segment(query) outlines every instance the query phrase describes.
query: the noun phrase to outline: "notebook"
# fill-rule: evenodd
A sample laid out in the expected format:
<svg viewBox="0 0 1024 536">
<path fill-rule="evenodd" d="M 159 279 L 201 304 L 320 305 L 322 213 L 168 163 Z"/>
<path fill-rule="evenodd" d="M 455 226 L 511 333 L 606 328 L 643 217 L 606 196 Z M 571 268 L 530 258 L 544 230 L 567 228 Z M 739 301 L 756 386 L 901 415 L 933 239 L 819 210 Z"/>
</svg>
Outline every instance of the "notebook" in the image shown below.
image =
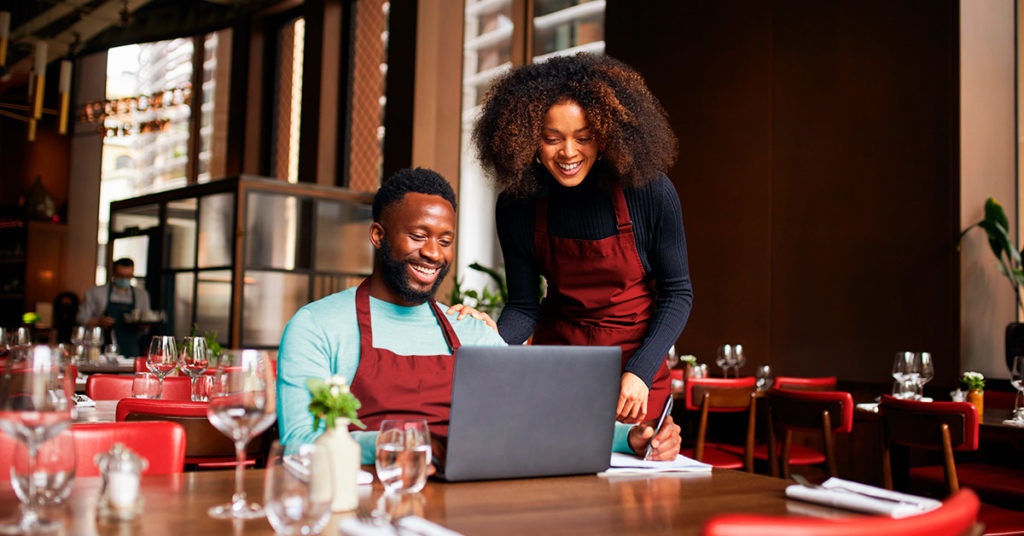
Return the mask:
<svg viewBox="0 0 1024 536">
<path fill-rule="evenodd" d="M 547 346 L 475 347 L 463 346 L 456 352 L 446 462 L 442 479 L 455 481 L 513 478 L 595 473 L 608 469 L 621 373 L 621 351 L 618 347 Z"/>
</svg>

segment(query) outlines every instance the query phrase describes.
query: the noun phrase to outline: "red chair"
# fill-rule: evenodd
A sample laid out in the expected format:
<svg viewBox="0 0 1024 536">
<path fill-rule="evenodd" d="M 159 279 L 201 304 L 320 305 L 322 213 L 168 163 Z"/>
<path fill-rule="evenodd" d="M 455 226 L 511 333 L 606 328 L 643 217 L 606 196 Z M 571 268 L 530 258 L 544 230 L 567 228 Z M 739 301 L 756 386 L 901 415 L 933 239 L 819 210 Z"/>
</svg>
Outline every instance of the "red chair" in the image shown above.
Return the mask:
<svg viewBox="0 0 1024 536">
<path fill-rule="evenodd" d="M 756 419 L 756 398 L 755 377 L 747 377 L 735 379 L 713 378 L 692 378 L 685 383 L 685 411 L 700 411 L 700 420 L 694 448 L 681 451 L 684 455 L 720 468 L 734 469 L 745 468 L 749 472 L 753 471 L 754 434 Z M 736 447 L 725 444 L 706 442 L 709 412 L 744 412 L 748 414 L 745 438 L 741 454 L 730 450 Z"/>
<path fill-rule="evenodd" d="M 776 376 L 773 385 L 777 389 L 783 389 L 807 391 L 834 391 L 837 386 L 837 379 L 835 376 L 823 377 L 802 377 Z"/>
<path fill-rule="evenodd" d="M 761 459 L 766 459 L 770 462 L 772 476 L 778 476 L 780 465 L 783 478 L 790 478 L 790 465 L 813 465 L 825 462 L 830 476 L 838 476 L 832 434 L 852 432 L 854 403 L 850 393 L 838 391 L 797 391 L 782 389 L 770 389 L 766 395 L 767 403 L 769 439 L 767 445 L 755 446 L 754 457 Z M 824 453 L 801 445 L 793 445 L 793 431 L 820 432 Z M 777 451 L 779 446 L 777 435 L 780 431 L 783 435 L 781 457 Z"/>
<path fill-rule="evenodd" d="M 120 443 L 148 460 L 148 466 L 143 474 L 167 474 L 183 472 L 185 459 L 186 434 L 184 428 L 177 423 L 167 422 L 136 422 L 130 423 L 116 422 L 114 423 L 91 423 L 73 424 L 73 431 L 77 463 L 76 476 L 99 476 L 99 471 L 94 462 L 94 455 L 110 450 L 114 443 Z"/>
<path fill-rule="evenodd" d="M 125 375 L 101 374 L 90 374 L 87 380 L 86 387 L 86 395 L 95 400 L 118 400 L 131 397 L 133 376 Z M 161 398 L 165 400 L 191 400 L 191 384 L 189 378 L 180 376 L 169 376 L 164 378 Z"/>
<path fill-rule="evenodd" d="M 727 514 L 714 517 L 705 524 L 701 536 L 871 536 L 890 535 L 911 536 L 957 536 L 967 534 L 981 534 L 976 524 L 980 503 L 976 495 L 971 490 L 962 490 L 945 501 L 941 507 L 923 514 L 897 519 L 886 516 L 878 516 L 836 519 L 785 517 L 744 514 Z"/>
<path fill-rule="evenodd" d="M 208 403 L 202 402 L 143 399 L 126 398 L 121 400 L 117 405 L 115 416 L 116 421 L 169 421 L 181 425 L 185 430 L 187 441 L 185 457 L 185 463 L 203 468 L 233 467 L 237 461 L 233 442 L 210 423 L 207 417 Z M 263 441 L 259 438 L 255 438 L 247 444 L 247 458 L 243 463 L 248 466 L 256 464 L 256 459 L 263 456 Z"/>
<path fill-rule="evenodd" d="M 932 488 L 941 487 L 951 494 L 958 492 L 961 485 L 972 488 L 985 501 L 978 518 L 986 525 L 988 534 L 1024 534 L 1024 512 L 1014 511 L 1024 504 L 1024 471 L 1008 467 L 977 463 L 955 464 L 954 451 L 974 451 L 979 447 L 978 420 L 974 405 L 967 402 L 926 402 L 898 399 L 885 394 L 880 400 L 879 407 L 882 422 L 883 450 L 882 456 L 884 485 L 891 490 L 893 485 L 890 451 L 893 444 L 942 452 L 943 466 L 922 466 L 909 468 L 911 483 L 924 483 Z M 1002 505 L 1015 510 L 1007 510 L 994 505 Z"/>
</svg>

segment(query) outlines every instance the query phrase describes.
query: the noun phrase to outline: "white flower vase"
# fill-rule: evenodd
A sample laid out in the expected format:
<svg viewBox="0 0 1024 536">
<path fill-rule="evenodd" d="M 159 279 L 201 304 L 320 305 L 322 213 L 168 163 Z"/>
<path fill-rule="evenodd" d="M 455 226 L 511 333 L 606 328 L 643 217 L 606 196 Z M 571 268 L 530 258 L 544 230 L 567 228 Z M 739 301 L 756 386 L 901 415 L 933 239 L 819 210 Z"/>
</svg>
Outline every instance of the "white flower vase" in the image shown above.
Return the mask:
<svg viewBox="0 0 1024 536">
<path fill-rule="evenodd" d="M 358 474 L 360 470 L 361 452 L 360 446 L 351 436 L 348 431 L 349 420 L 344 418 L 338 418 L 333 429 L 328 429 L 316 440 L 317 444 L 326 446 L 330 456 L 331 476 L 331 485 L 333 489 L 333 495 L 331 507 L 333 512 L 344 512 L 356 510 L 359 501 L 358 492 Z"/>
</svg>

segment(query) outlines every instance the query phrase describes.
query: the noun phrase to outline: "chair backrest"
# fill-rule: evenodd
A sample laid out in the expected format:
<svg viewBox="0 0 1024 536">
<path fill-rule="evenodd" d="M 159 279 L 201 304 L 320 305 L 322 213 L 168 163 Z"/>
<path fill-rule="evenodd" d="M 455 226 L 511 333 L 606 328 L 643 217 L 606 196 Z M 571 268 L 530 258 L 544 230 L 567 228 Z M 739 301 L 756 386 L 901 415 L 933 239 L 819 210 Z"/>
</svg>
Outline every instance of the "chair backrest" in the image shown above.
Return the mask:
<svg viewBox="0 0 1024 536">
<path fill-rule="evenodd" d="M 131 397 L 132 384 L 134 377 L 129 375 L 101 374 L 90 374 L 87 380 L 86 387 L 86 395 L 95 400 L 118 400 Z M 191 400 L 191 386 L 189 378 L 169 376 L 164 378 L 161 398 L 165 400 Z"/>
<path fill-rule="evenodd" d="M 82 423 L 72 425 L 76 452 L 76 476 L 99 476 L 99 471 L 94 461 L 94 455 L 108 451 L 115 443 L 120 443 L 137 454 L 147 459 L 149 465 L 143 474 L 166 474 L 183 472 L 186 448 L 186 436 L 184 428 L 180 424 L 169 422 L 117 422 L 113 423 Z"/>
<path fill-rule="evenodd" d="M 750 395 L 756 390 L 756 379 L 752 377 L 745 377 L 741 378 L 691 378 L 685 382 L 685 409 L 692 411 L 701 410 L 701 404 L 705 394 L 709 395 L 709 411 L 746 411 L 750 402 Z"/>
<path fill-rule="evenodd" d="M 701 536 L 747 536 L 753 534 L 761 536 L 874 536 L 884 534 L 898 534 L 902 536 L 957 536 L 969 533 L 976 522 L 981 502 L 973 491 L 965 489 L 947 499 L 940 508 L 919 515 L 895 519 L 887 516 L 829 519 L 768 516 L 745 514 L 727 514 L 714 517 L 705 524 Z"/>
<path fill-rule="evenodd" d="M 137 357 L 134 361 L 134 372 L 138 373 L 139 372 L 151 372 L 147 364 L 147 357 Z"/>
<path fill-rule="evenodd" d="M 824 447 L 826 461 L 830 476 L 836 476 L 838 472 L 834 449 L 833 433 L 848 433 L 852 432 L 854 403 L 850 393 L 838 391 L 804 391 L 772 388 L 766 394 L 769 431 L 769 460 L 772 475 L 777 476 L 780 463 L 783 478 L 789 478 L 789 455 L 792 442 L 792 431 L 820 431 Z M 779 431 L 783 432 L 782 454 L 778 456 L 778 445 L 776 437 Z"/>
<path fill-rule="evenodd" d="M 187 443 L 185 456 L 192 462 L 198 459 L 219 458 L 234 459 L 235 455 L 234 445 L 230 439 L 211 424 L 207 417 L 208 402 L 200 402 L 125 398 L 118 403 L 114 417 L 118 421 L 169 421 L 181 425 L 185 430 Z M 247 453 L 255 454 L 260 451 L 261 445 L 259 441 L 250 441 L 247 445 Z"/>
<path fill-rule="evenodd" d="M 835 376 L 823 377 L 804 377 L 776 376 L 774 380 L 773 386 L 780 389 L 811 391 L 826 391 L 835 390 L 837 386 L 837 379 Z"/>
<path fill-rule="evenodd" d="M 927 402 L 899 399 L 884 394 L 878 402 L 882 425 L 883 445 L 883 480 L 886 487 L 892 489 L 892 476 L 890 450 L 892 443 L 920 449 L 937 450 L 943 452 L 945 476 L 950 493 L 958 492 L 959 487 L 953 454 L 953 450 L 968 451 L 977 450 L 979 442 L 977 409 L 970 402 Z"/>
</svg>

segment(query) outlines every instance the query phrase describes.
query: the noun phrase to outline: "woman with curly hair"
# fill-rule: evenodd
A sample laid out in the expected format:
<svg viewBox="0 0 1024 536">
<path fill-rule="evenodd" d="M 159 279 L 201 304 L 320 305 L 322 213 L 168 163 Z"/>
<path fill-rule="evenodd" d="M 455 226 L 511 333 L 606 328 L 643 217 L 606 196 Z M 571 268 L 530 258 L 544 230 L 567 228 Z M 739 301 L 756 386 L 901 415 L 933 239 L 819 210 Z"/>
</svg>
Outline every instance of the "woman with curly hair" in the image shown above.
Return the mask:
<svg viewBox="0 0 1024 536">
<path fill-rule="evenodd" d="M 641 76 L 623 63 L 605 56 L 579 54 L 515 68 L 497 81 L 488 94 L 472 137 L 480 158 L 501 189 L 496 208 L 497 229 L 505 261 L 509 299 L 497 323 L 500 335 L 509 343 L 518 345 L 533 335 L 534 344 L 615 345 L 623 347 L 623 367 L 617 419 L 629 423 L 643 421 L 648 414 L 658 416 L 669 395 L 670 381 L 664 358 L 686 323 L 693 299 L 678 195 L 665 173 L 675 159 L 676 141 L 660 103 L 648 90 Z M 547 279 L 547 295 L 540 301 L 540 275 Z"/>
</svg>

